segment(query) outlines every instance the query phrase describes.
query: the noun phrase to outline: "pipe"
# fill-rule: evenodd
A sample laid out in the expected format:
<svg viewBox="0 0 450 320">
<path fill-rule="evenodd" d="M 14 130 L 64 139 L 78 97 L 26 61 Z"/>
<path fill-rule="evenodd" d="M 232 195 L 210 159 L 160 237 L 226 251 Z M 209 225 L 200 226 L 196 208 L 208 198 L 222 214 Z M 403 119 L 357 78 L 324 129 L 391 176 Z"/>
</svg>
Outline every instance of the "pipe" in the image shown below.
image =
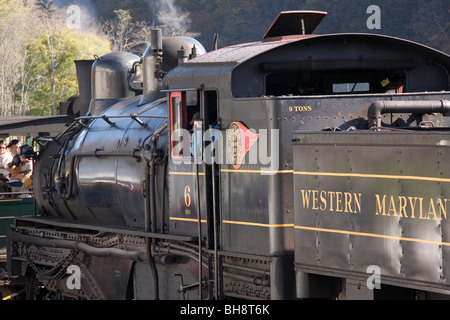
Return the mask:
<svg viewBox="0 0 450 320">
<path fill-rule="evenodd" d="M 75 60 L 77 80 L 79 90 L 80 102 L 80 106 L 79 115 L 83 116 L 83 115 L 87 114 L 89 110 L 89 106 L 92 98 L 91 83 L 92 75 L 91 77 L 92 71 L 92 66 L 95 60 Z"/>
<path fill-rule="evenodd" d="M 153 210 L 154 202 L 154 198 L 151 200 L 150 198 L 153 191 L 150 190 L 151 180 L 154 179 L 151 173 L 153 170 L 150 163 L 154 161 L 147 158 L 149 157 L 144 157 L 145 161 L 145 171 L 144 175 L 145 179 L 145 231 L 153 230 L 154 228 L 156 218 L 155 214 Z M 153 290 L 153 294 L 154 300 L 159 300 L 159 283 L 158 274 L 155 262 L 151 250 L 151 238 L 146 238 L 146 249 L 149 262 L 150 269 L 154 280 Z"/>
<path fill-rule="evenodd" d="M 223 272 L 223 276 L 225 276 L 247 282 L 259 286 L 270 287 L 270 279 L 264 276 L 265 271 L 261 270 L 256 270 L 251 268 L 247 268 L 243 266 L 224 265 L 224 267 L 230 268 L 239 270 L 236 272 L 232 272 L 228 271 Z M 170 247 L 166 247 L 156 246 L 153 247 L 155 254 L 170 254 L 184 256 L 191 258 L 199 263 L 198 254 L 195 250 L 190 250 L 187 248 L 182 248 L 173 244 L 170 244 Z M 242 273 L 238 273 L 240 271 L 251 273 L 254 275 L 246 275 Z M 208 264 L 202 261 L 201 265 L 207 268 Z M 260 273 L 263 275 L 255 275 L 255 273 Z"/>
<path fill-rule="evenodd" d="M 151 160 L 148 165 L 150 166 L 149 171 L 149 193 L 151 222 L 151 227 L 150 229 L 152 233 L 156 232 L 156 199 L 156 185 L 155 181 L 156 177 L 156 160 L 154 155 L 153 155 Z M 152 154 L 154 153 L 153 151 Z"/>
<path fill-rule="evenodd" d="M 218 41 L 219 35 L 220 34 L 216 33 L 214 35 L 214 41 L 213 39 L 214 46 L 214 50 L 217 50 L 218 48 Z"/>
<path fill-rule="evenodd" d="M 438 113 L 445 114 L 450 112 L 450 100 L 436 100 L 414 101 L 386 101 L 380 100 L 371 104 L 368 109 L 368 122 L 369 128 L 376 127 L 381 127 L 381 114 L 388 113 L 417 113 L 421 114 L 432 113 Z"/>
<path fill-rule="evenodd" d="M 127 250 L 123 249 L 113 248 L 102 248 L 94 247 L 82 242 L 59 239 L 52 239 L 40 238 L 32 236 L 16 233 L 11 233 L 11 239 L 14 241 L 22 242 L 39 246 L 53 247 L 71 249 L 75 249 L 81 251 L 90 255 L 105 257 L 112 256 L 130 260 L 139 261 L 145 261 L 145 252 Z"/>
<path fill-rule="evenodd" d="M 155 181 L 156 179 L 156 160 L 159 155 L 156 148 L 157 144 L 157 139 L 162 132 L 167 128 L 168 122 L 166 121 L 155 130 L 150 141 L 150 149 L 151 153 L 150 157 L 143 155 L 145 163 L 145 174 L 146 182 L 145 191 L 146 189 L 145 198 L 145 218 L 146 222 L 145 227 L 146 231 L 151 230 L 154 234 L 156 231 L 156 185 Z M 150 238 L 147 238 L 146 247 L 149 263 L 149 264 L 154 282 L 153 289 L 153 296 L 155 300 L 159 300 L 159 284 L 158 273 L 154 259 L 151 250 Z"/>
<path fill-rule="evenodd" d="M 142 58 L 143 64 L 143 94 L 141 99 L 138 105 L 149 103 L 161 97 L 159 90 L 161 82 L 160 84 L 161 67 L 163 56 L 162 29 L 157 28 L 153 28 L 150 30 L 151 34 L 151 43 L 144 53 Z"/>
<path fill-rule="evenodd" d="M 198 152 L 197 147 L 198 149 L 197 140 L 196 142 L 197 136 L 197 130 L 200 130 L 194 123 L 194 149 L 195 167 L 196 187 L 197 209 L 198 219 L 197 223 L 198 231 L 198 252 L 199 257 L 202 257 L 202 243 L 201 212 L 201 200 L 200 196 L 199 175 Z M 202 266 L 200 262 L 199 265 L 198 273 L 199 281 L 199 300 L 202 300 Z M 200 104 L 203 105 L 203 103 Z"/>
</svg>

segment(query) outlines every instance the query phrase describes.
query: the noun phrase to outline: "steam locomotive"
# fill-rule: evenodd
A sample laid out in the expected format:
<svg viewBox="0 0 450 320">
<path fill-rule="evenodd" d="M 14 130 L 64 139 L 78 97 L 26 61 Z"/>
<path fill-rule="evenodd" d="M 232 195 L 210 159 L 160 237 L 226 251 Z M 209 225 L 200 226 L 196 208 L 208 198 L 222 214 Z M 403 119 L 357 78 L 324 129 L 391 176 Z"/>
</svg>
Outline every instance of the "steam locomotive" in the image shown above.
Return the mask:
<svg viewBox="0 0 450 320">
<path fill-rule="evenodd" d="M 151 43 L 142 57 L 123 52 L 113 52 L 91 61 L 77 61 L 80 113 L 67 129 L 54 138 L 38 141 L 44 146 L 35 162 L 33 190 L 40 215 L 16 218 L 8 230 L 8 270 L 10 278 L 26 281 L 26 299 L 293 299 L 316 298 L 337 299 L 403 297 L 412 299 L 449 297 L 450 286 L 447 266 L 450 230 L 448 207 L 450 192 L 448 173 L 450 109 L 450 56 L 418 43 L 376 34 L 312 34 L 327 13 L 318 11 L 289 11 L 280 13 L 261 41 L 235 45 L 207 52 L 198 41 L 187 37 L 162 37 L 159 29 L 152 29 Z"/>
</svg>

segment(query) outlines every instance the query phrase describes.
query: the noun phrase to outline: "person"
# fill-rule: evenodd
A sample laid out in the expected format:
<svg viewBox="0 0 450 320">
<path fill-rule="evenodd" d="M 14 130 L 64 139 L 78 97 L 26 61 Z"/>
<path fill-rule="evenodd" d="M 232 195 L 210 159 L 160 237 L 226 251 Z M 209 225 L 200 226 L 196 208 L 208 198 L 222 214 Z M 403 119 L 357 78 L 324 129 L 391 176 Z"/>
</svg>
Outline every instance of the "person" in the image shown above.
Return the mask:
<svg viewBox="0 0 450 320">
<path fill-rule="evenodd" d="M 201 162 L 203 153 L 203 141 L 205 137 L 205 144 L 216 142 L 220 138 L 219 134 L 219 130 L 217 129 L 217 125 L 213 124 L 209 125 L 209 127 L 204 134 L 203 129 L 203 123 L 200 117 L 200 112 L 196 112 L 193 116 L 190 125 L 192 125 L 191 144 L 190 150 L 192 155 L 195 159 L 195 149 L 197 149 L 197 155 L 196 162 Z M 205 154 L 203 160 L 211 165 L 213 153 L 209 154 Z M 209 147 L 210 152 L 215 152 L 215 150 L 218 146 L 217 145 L 213 148 Z"/>
<path fill-rule="evenodd" d="M 8 172 L 6 169 L 13 159 L 13 157 L 8 150 L 6 144 L 4 140 L 0 140 L 0 175 L 2 175 L 2 178 L 6 178 L 8 176 Z"/>
<path fill-rule="evenodd" d="M 191 150 L 191 155 L 195 157 L 195 149 L 197 149 L 197 153 L 198 159 L 201 159 L 202 155 L 202 122 L 200 118 L 200 112 L 196 112 L 193 116 L 191 120 L 190 125 L 192 125 L 191 143 L 190 152 Z M 195 145 L 195 141 L 196 143 L 198 145 Z"/>
<path fill-rule="evenodd" d="M 8 149 L 10 149 L 10 152 L 13 158 L 11 162 L 9 163 L 8 167 L 11 169 L 15 167 L 19 167 L 21 163 L 20 158 L 19 152 L 20 150 L 21 144 L 20 140 L 14 139 L 12 140 L 11 140 L 7 146 Z M 11 172 L 10 170 L 7 171 Z"/>
<path fill-rule="evenodd" d="M 20 168 L 20 172 L 14 175 L 16 179 L 22 182 L 23 187 L 28 188 L 26 189 L 32 190 L 32 183 L 31 178 L 33 171 L 33 159 L 35 158 L 35 154 L 33 148 L 28 145 L 24 145 L 20 147 L 19 155 L 21 161 Z"/>
<path fill-rule="evenodd" d="M 9 184 L 11 187 L 13 192 L 24 192 L 32 190 L 32 183 L 31 178 L 33 171 L 33 160 L 35 156 L 34 151 L 32 147 L 28 145 L 24 145 L 17 148 L 18 143 L 13 143 L 11 147 L 11 151 L 14 152 L 18 149 L 18 153 L 14 157 L 12 162 L 7 170 L 10 172 L 10 180 Z M 16 157 L 20 158 L 18 164 L 17 162 Z"/>
</svg>

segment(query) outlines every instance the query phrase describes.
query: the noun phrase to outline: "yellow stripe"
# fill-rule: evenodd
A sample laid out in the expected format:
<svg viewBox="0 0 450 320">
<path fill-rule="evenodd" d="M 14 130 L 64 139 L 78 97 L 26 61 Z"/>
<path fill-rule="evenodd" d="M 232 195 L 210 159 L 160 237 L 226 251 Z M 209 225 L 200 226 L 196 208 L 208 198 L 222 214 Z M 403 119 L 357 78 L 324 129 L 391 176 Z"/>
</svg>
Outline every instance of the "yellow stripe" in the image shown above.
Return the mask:
<svg viewBox="0 0 450 320">
<path fill-rule="evenodd" d="M 352 235 L 386 239 L 413 242 L 446 246 L 450 246 L 450 243 L 448 242 L 435 241 L 423 239 L 394 236 L 393 236 L 370 233 L 349 231 L 343 230 L 322 228 L 302 226 L 296 226 L 290 223 L 286 224 L 269 224 L 249 222 L 242 221 L 222 220 L 222 223 L 229 224 L 251 226 L 271 228 L 279 228 L 294 227 L 294 229 L 325 232 L 339 234 Z M 197 223 L 198 219 L 186 218 L 170 217 L 170 220 L 173 220 L 189 222 L 193 222 Z M 206 223 L 206 220 L 201 219 L 201 223 Z"/>
<path fill-rule="evenodd" d="M 194 172 L 169 172 L 170 175 L 187 175 L 194 176 L 197 174 Z M 197 173 L 202 176 L 203 175 L 205 175 L 205 173 L 201 172 Z"/>
<path fill-rule="evenodd" d="M 315 172 L 293 171 L 294 175 L 303 175 L 318 176 L 341 177 L 350 177 L 369 178 L 388 179 L 392 179 L 399 180 L 397 179 L 410 180 L 426 181 L 439 182 L 450 182 L 450 178 L 441 178 L 431 177 L 417 176 L 395 175 L 369 174 L 351 173 L 344 173 L 322 172 Z"/>
<path fill-rule="evenodd" d="M 220 169 L 221 172 L 234 173 L 253 173 L 262 174 L 260 173 L 269 174 L 283 174 L 288 173 L 292 174 L 294 170 L 267 170 L 261 169 L 249 170 L 229 169 Z M 194 176 L 197 174 L 194 172 L 169 172 L 170 175 L 190 175 Z M 199 171 L 199 175 L 205 175 L 205 173 Z"/>
<path fill-rule="evenodd" d="M 7 296 L 3 297 L 2 300 L 8 300 L 13 298 L 19 295 L 24 292 L 25 292 L 25 289 L 23 289 L 19 291 Z"/>
<path fill-rule="evenodd" d="M 447 246 L 450 246 L 450 243 L 446 242 L 427 240 L 423 239 L 411 238 L 395 236 L 383 235 L 370 233 L 358 232 L 349 231 L 333 229 L 320 228 L 314 227 L 298 226 L 294 226 L 295 229 L 298 229 L 314 231 L 319 231 L 331 233 L 362 236 L 368 237 L 388 239 L 395 240 L 400 240 L 404 241 L 424 243 L 431 244 Z"/>
<path fill-rule="evenodd" d="M 230 169 L 223 169 L 219 170 L 222 172 L 235 173 L 256 173 L 261 174 L 259 173 L 272 174 L 276 174 L 293 173 L 293 170 L 265 170 L 262 168 L 263 169 L 252 170 L 248 170 Z"/>
<path fill-rule="evenodd" d="M 226 224 L 245 225 L 249 226 L 270 227 L 294 227 L 294 224 L 268 224 L 249 222 L 240 221 L 222 220 L 222 223 Z M 170 217 L 170 220 L 182 221 L 189 222 L 198 222 L 198 219 L 192 218 L 191 218 Z M 206 223 L 206 220 L 201 220 L 202 223 Z"/>
<path fill-rule="evenodd" d="M 21 202 L 24 200 L 22 199 L 2 199 L 1 201 L 0 199 L 0 203 L 3 202 Z"/>
<path fill-rule="evenodd" d="M 424 181 L 439 182 L 450 182 L 450 178 L 442 178 L 432 177 L 418 176 L 396 175 L 373 174 L 351 173 L 320 172 L 308 172 L 304 171 L 284 170 L 268 170 L 258 169 L 250 170 L 228 169 L 220 169 L 221 172 L 232 173 L 254 173 L 261 174 L 259 173 L 276 174 L 288 174 L 301 175 L 318 176 L 341 177 L 350 177 L 367 178 L 388 179 L 392 179 L 399 180 L 397 179 L 410 180 Z M 194 176 L 197 174 L 194 172 L 169 172 L 169 174 L 174 175 L 190 175 Z M 199 175 L 206 175 L 202 172 L 199 172 Z"/>
<path fill-rule="evenodd" d="M 240 221 L 222 220 L 223 223 L 228 224 L 245 225 L 250 226 L 269 227 L 267 228 L 274 227 L 292 227 L 295 225 L 293 224 L 269 224 L 257 223 Z"/>
<path fill-rule="evenodd" d="M 170 220 L 182 221 L 191 222 L 198 222 L 198 219 L 192 218 L 186 218 L 174 217 L 170 217 Z M 202 219 L 201 220 L 202 223 L 206 223 L 206 220 Z"/>
</svg>

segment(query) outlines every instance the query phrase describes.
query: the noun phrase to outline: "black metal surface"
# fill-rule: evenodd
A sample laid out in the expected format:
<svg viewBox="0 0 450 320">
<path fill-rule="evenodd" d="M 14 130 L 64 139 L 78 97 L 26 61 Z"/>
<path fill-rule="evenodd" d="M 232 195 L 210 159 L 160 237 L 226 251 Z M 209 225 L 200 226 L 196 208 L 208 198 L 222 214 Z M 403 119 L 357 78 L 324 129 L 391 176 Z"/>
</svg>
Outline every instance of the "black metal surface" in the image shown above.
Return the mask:
<svg viewBox="0 0 450 320">
<path fill-rule="evenodd" d="M 308 11 L 291 11 L 281 12 L 272 25 L 263 37 L 265 39 L 269 38 L 286 36 L 311 34 L 325 17 L 327 13 L 319 11 Z"/>
<path fill-rule="evenodd" d="M 300 270 L 305 269 L 332 272 L 336 274 L 366 274 L 369 266 L 375 265 L 381 267 L 381 279 L 383 283 L 400 283 L 449 290 L 446 264 L 449 239 L 447 204 L 449 200 L 448 158 L 450 154 L 448 133 L 401 133 L 397 132 L 309 133 L 297 132 L 294 136 L 294 158 L 302 161 L 294 160 L 295 252 L 295 265 Z"/>
<path fill-rule="evenodd" d="M 0 117 L 0 134 L 4 136 L 37 136 L 40 134 L 44 134 L 48 136 L 54 136 L 65 130 L 72 121 L 69 117 L 62 115 L 60 116 L 8 116 Z"/>
</svg>

